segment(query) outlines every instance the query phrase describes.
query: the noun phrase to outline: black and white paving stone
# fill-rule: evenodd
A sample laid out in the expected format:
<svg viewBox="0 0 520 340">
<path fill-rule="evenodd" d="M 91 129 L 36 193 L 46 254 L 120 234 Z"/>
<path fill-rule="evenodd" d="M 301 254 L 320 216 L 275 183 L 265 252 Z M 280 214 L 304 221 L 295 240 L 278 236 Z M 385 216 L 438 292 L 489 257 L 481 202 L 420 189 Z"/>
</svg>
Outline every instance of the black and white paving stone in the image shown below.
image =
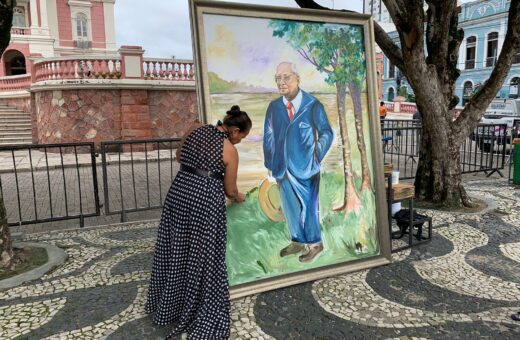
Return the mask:
<svg viewBox="0 0 520 340">
<path fill-rule="evenodd" d="M 446 339 L 487 337 L 497 339 L 520 338 L 520 323 L 510 320 L 510 314 L 520 310 L 520 191 L 502 181 L 477 181 L 466 184 L 468 192 L 494 201 L 498 208 L 481 214 L 450 213 L 428 210 L 420 211 L 433 217 L 435 230 L 432 242 L 420 245 L 393 255 L 393 263 L 386 266 L 325 279 L 247 297 L 232 301 L 232 339 L 405 339 Z M 143 310 L 157 227 L 157 221 L 51 233 L 25 235 L 25 241 L 47 242 L 63 248 L 69 257 L 62 266 L 35 281 L 0 292 L 0 339 L 163 339 L 174 326 L 155 326 Z"/>
</svg>

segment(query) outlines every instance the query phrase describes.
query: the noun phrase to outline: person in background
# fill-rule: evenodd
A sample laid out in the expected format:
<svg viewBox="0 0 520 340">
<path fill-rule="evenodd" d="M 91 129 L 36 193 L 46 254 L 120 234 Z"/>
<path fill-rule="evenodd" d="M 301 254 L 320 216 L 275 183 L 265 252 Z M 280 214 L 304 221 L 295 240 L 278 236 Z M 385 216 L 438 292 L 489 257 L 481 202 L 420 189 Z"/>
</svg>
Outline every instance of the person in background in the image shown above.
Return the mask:
<svg viewBox="0 0 520 340">
<path fill-rule="evenodd" d="M 380 103 L 379 110 L 379 116 L 381 120 L 384 120 L 386 118 L 387 112 L 387 107 L 386 109 L 385 104 L 382 100 Z"/>
<path fill-rule="evenodd" d="M 421 121 L 422 117 L 420 111 L 417 110 L 413 115 L 412 119 L 417 121 Z"/>
<path fill-rule="evenodd" d="M 170 333 L 169 338 L 176 334 L 187 332 L 190 339 L 219 339 L 228 338 L 230 333 L 230 306 L 227 271 L 225 257 L 227 232 L 226 211 L 226 196 L 236 204 L 245 201 L 245 195 L 237 190 L 237 173 L 239 158 L 235 145 L 248 135 L 252 125 L 251 121 L 246 112 L 240 110 L 239 105 L 234 105 L 227 113 L 224 119 L 215 126 L 195 123 L 189 128 L 177 150 L 177 160 L 180 164 L 180 168 L 170 188 L 165 201 L 159 225 L 148 294 L 145 310 L 148 314 L 154 313 L 153 322 L 158 325 L 165 325 L 178 321 L 175 329 Z"/>
</svg>

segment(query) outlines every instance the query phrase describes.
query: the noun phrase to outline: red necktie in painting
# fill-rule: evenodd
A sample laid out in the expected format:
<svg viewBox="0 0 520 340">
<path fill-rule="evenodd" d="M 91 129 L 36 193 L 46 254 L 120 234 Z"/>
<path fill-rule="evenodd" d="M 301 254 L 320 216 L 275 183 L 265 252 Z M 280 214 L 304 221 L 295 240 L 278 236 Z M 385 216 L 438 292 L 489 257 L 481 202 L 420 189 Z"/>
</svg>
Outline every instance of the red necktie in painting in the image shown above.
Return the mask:
<svg viewBox="0 0 520 340">
<path fill-rule="evenodd" d="M 287 105 L 288 114 L 289 116 L 289 120 L 292 121 L 294 114 L 294 107 L 292 103 L 292 102 L 289 101 Z"/>
</svg>

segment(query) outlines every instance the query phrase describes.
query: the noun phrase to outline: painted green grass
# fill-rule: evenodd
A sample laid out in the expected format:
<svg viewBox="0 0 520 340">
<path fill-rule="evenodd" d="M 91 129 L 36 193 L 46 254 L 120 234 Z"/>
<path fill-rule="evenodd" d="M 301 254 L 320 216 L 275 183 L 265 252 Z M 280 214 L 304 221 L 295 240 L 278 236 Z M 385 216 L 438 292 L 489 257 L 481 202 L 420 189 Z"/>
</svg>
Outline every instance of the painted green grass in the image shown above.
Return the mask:
<svg viewBox="0 0 520 340">
<path fill-rule="evenodd" d="M 320 182 L 320 203 L 322 236 L 325 249 L 312 263 L 302 263 L 298 261 L 298 255 L 293 255 L 282 258 L 278 255 L 282 248 L 289 244 L 290 238 L 285 222 L 276 223 L 269 220 L 261 211 L 258 200 L 258 187 L 248 193 L 246 201 L 241 204 L 230 205 L 227 210 L 228 222 L 228 238 L 226 259 L 230 286 L 275 276 L 372 256 L 379 254 L 377 237 L 375 197 L 372 192 L 364 191 L 361 196 L 361 208 L 358 214 L 352 213 L 334 212 L 333 208 L 340 206 L 342 202 L 343 192 L 343 180 L 341 175 L 332 173 L 323 173 Z M 359 253 L 355 252 L 355 245 L 358 241 L 365 246 L 363 252 Z"/>
</svg>

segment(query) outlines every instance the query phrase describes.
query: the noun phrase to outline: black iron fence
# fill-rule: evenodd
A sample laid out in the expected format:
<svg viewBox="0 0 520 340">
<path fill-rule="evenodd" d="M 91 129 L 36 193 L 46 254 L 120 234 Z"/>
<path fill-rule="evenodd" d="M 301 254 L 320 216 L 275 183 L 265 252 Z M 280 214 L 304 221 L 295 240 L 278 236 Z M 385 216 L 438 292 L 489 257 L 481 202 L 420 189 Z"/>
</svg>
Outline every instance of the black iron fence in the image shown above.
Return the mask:
<svg viewBox="0 0 520 340">
<path fill-rule="evenodd" d="M 161 208 L 168 189 L 178 169 L 174 152 L 181 141 L 177 137 L 167 139 L 158 139 L 102 142 L 100 150 L 102 161 L 103 184 L 105 215 L 121 214 L 121 222 L 126 221 L 128 213 Z"/>
<path fill-rule="evenodd" d="M 68 143 L 62 144 L 28 145 L 14 145 L 0 146 L 0 192 L 6 208 L 8 224 L 13 226 L 80 218 L 80 226 L 83 226 L 85 217 L 99 216 L 100 210 L 94 143 Z"/>
<path fill-rule="evenodd" d="M 79 218 L 82 227 L 85 218 L 103 215 L 121 215 L 121 221 L 127 221 L 127 214 L 161 208 L 172 181 L 178 169 L 174 154 L 181 141 L 177 138 L 127 141 L 113 141 L 101 143 L 99 158 L 92 143 L 0 146 L 0 195 L 4 198 L 10 226 L 47 222 Z M 489 175 L 497 171 L 502 176 L 501 170 L 510 164 L 511 135 L 504 125 L 480 125 L 460 148 L 462 173 L 484 172 Z M 384 161 L 393 164 L 395 170 L 399 170 L 401 179 L 415 178 L 421 144 L 422 130 L 420 121 L 386 120 L 382 122 L 382 142 Z M 103 203 L 99 198 L 97 170 L 102 172 Z"/>
<path fill-rule="evenodd" d="M 480 124 L 460 147 L 460 161 L 462 173 L 484 172 L 489 176 L 497 171 L 502 177 L 502 171 L 506 165 L 512 145 L 512 137 L 505 124 Z M 422 128 L 420 121 L 410 120 L 384 120 L 381 125 L 384 163 L 392 163 L 395 170 L 400 171 L 400 179 L 411 179 L 415 177 L 421 144 Z"/>
</svg>

